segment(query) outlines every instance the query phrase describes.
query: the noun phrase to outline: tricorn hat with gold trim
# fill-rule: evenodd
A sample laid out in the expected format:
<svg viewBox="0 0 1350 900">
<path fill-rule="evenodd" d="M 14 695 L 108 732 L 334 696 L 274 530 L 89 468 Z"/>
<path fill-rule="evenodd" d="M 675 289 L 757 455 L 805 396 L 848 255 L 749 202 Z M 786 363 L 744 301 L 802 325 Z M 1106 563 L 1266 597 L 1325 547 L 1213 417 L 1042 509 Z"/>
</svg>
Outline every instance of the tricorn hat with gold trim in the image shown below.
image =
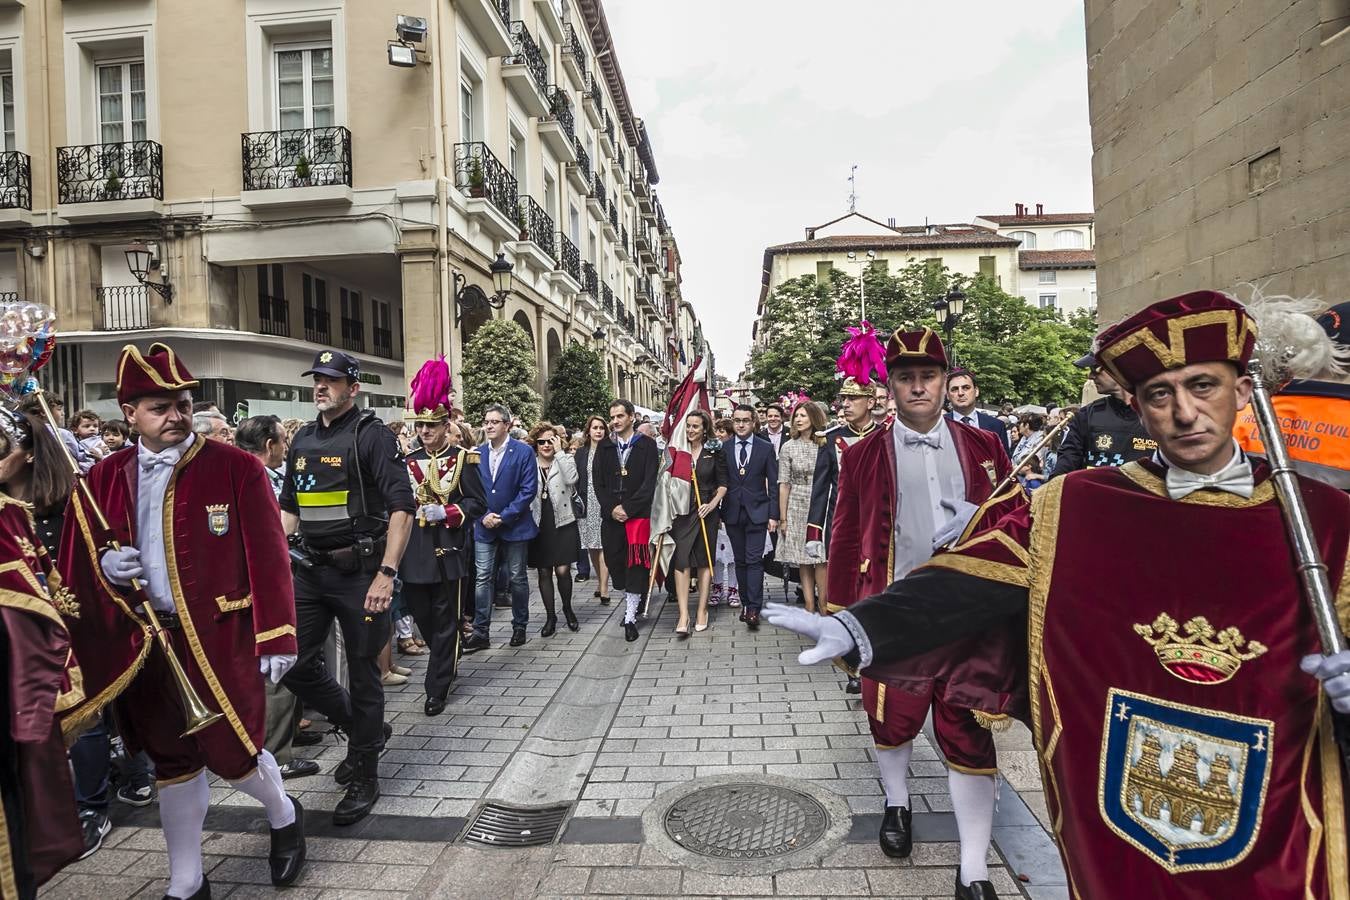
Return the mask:
<svg viewBox="0 0 1350 900">
<path fill-rule="evenodd" d="M 124 346 L 118 361 L 116 375 L 117 400 L 119 404 L 132 402 L 141 397 L 156 394 L 173 393 L 198 387 L 199 383 L 167 344 L 157 342 L 150 345 L 147 353 L 143 354 L 135 345 L 129 344 Z"/>
<path fill-rule="evenodd" d="M 930 328 L 926 327 L 916 331 L 906 331 L 898 328 L 892 333 L 886 345 L 886 365 L 888 371 L 896 366 L 914 364 L 936 364 L 946 371 L 950 366 L 944 346 L 939 336 Z"/>
<path fill-rule="evenodd" d="M 1203 362 L 1230 362 L 1244 373 L 1256 342 L 1256 324 L 1242 304 L 1228 295 L 1215 291 L 1197 291 L 1157 302 L 1104 330 L 1098 338 L 1097 361 L 1127 390 L 1163 372 Z"/>
<path fill-rule="evenodd" d="M 439 422 L 448 419 L 452 405 L 452 385 L 450 369 L 443 355 L 427 361 L 413 378 L 410 384 L 409 411 L 413 414 L 407 418 L 414 422 Z"/>
</svg>

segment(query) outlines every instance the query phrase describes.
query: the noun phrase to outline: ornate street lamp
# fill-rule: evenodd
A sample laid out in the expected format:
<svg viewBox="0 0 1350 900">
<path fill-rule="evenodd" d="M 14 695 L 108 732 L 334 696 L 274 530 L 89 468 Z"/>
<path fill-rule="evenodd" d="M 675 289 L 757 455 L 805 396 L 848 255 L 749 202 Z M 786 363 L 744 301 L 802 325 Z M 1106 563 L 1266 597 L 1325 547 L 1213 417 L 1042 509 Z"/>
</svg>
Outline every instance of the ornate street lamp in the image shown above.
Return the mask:
<svg viewBox="0 0 1350 900">
<path fill-rule="evenodd" d="M 952 335 L 963 316 L 966 296 L 959 288 L 954 288 L 944 297 L 937 298 L 932 301 L 932 307 L 939 324 L 944 334 L 944 339 L 954 362 L 955 356 L 952 346 Z"/>
<path fill-rule="evenodd" d="M 139 283 L 156 292 L 163 298 L 166 304 L 172 304 L 173 292 L 172 285 L 164 281 L 147 281 L 147 275 L 152 268 L 158 268 L 159 263 L 147 244 L 143 242 L 137 242 L 124 252 L 128 268 Z"/>
<path fill-rule="evenodd" d="M 460 325 L 465 314 L 490 309 L 501 309 L 512 290 L 513 282 L 513 264 L 505 260 L 503 253 L 498 253 L 496 260 L 489 266 L 495 293 L 490 296 L 481 288 L 476 285 L 468 284 L 464 273 L 456 272 L 454 276 L 456 311 L 456 327 Z"/>
</svg>

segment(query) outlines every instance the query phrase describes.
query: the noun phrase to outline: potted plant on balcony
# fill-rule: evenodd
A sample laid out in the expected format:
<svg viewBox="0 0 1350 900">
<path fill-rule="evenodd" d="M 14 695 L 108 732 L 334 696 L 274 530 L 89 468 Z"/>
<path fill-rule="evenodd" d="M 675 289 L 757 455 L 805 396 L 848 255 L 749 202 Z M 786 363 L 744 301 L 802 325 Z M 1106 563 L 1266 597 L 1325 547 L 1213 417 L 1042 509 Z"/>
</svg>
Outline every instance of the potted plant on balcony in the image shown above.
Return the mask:
<svg viewBox="0 0 1350 900">
<path fill-rule="evenodd" d="M 105 179 L 101 189 L 102 194 L 104 199 L 116 199 L 120 193 L 122 188 L 119 175 L 114 171 L 105 171 Z"/>
<path fill-rule="evenodd" d="M 299 156 L 295 166 L 295 184 L 298 186 L 309 186 L 311 178 L 311 168 L 309 158 L 303 154 Z"/>
<path fill-rule="evenodd" d="M 468 180 L 469 180 L 469 192 L 471 197 L 476 197 L 480 198 L 485 195 L 483 170 L 480 159 L 474 158 L 471 161 Z"/>
</svg>

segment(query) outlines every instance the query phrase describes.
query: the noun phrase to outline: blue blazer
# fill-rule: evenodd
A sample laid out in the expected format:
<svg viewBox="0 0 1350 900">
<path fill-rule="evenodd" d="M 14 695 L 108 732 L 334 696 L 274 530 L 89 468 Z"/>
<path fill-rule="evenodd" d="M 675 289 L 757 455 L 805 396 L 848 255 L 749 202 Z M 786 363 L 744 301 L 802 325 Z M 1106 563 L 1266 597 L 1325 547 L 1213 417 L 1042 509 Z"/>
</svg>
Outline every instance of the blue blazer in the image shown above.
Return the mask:
<svg viewBox="0 0 1350 900">
<path fill-rule="evenodd" d="M 1000 438 L 1006 450 L 1011 448 L 1005 423 L 997 417 L 976 409 L 975 416 L 977 427 L 983 430 L 996 434 Z M 948 411 L 947 418 L 954 420 L 960 420 L 954 411 Z"/>
<path fill-rule="evenodd" d="M 779 520 L 778 485 L 778 461 L 771 442 L 757 435 L 752 436 L 749 448 L 750 452 L 745 469 L 745 474 L 741 476 L 738 455 L 739 438 L 734 435 L 722 444 L 728 472 L 728 491 L 723 500 L 722 507 L 723 521 L 729 525 L 766 525 L 770 519 Z"/>
<path fill-rule="evenodd" d="M 531 504 L 538 490 L 538 471 L 534 449 L 523 442 L 509 438 L 495 481 L 491 476 L 490 455 L 490 444 L 486 442 L 478 448 L 480 475 L 487 504 L 487 512 L 494 512 L 501 516 L 503 522 L 495 529 L 484 528 L 480 519 L 475 522 L 474 533 L 475 540 L 485 542 L 502 541 L 524 541 L 532 539 L 539 533 L 531 512 Z"/>
</svg>

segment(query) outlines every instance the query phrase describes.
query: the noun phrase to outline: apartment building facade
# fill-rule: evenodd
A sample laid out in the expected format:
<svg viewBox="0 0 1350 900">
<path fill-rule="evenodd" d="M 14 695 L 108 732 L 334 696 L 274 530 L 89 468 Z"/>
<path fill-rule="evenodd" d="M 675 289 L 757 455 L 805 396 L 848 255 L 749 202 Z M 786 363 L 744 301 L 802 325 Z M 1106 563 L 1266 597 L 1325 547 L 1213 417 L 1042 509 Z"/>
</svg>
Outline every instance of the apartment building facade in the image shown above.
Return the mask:
<svg viewBox="0 0 1350 900">
<path fill-rule="evenodd" d="M 1093 213 L 1063 213 L 1047 212 L 1042 204 L 1029 205 L 1017 202 L 1013 214 L 986 214 L 975 218 L 975 224 L 995 229 L 999 234 L 1019 241 L 1017 257 L 1020 293 L 1028 303 L 1042 309 L 1054 309 L 1067 314 L 1084 311 L 1095 311 L 1097 304 L 1097 289 L 1095 251 L 1095 218 Z"/>
<path fill-rule="evenodd" d="M 445 352 L 457 372 L 464 342 L 489 317 L 511 318 L 527 331 L 536 350 L 541 391 L 561 349 L 573 341 L 602 349 L 615 391 L 654 406 L 677 373 L 673 320 L 660 249 L 670 228 L 655 192 L 656 166 L 645 128 L 631 109 L 599 0 L 560 5 L 548 0 L 253 0 L 11 0 L 0 3 L 0 82 L 4 103 L 4 152 L 0 159 L 0 292 L 51 305 L 57 312 L 62 341 L 46 377 L 70 404 L 114 413 L 113 361 L 123 342 L 162 339 L 175 344 L 221 408 L 306 415 L 312 412 L 304 370 L 321 347 L 339 347 L 362 359 L 365 401 L 387 418 L 400 417 L 408 378 L 427 356 Z M 390 65 L 395 17 L 422 16 L 428 29 L 399 47 L 415 51 L 411 66 Z M 496 293 L 490 265 L 499 258 L 512 266 L 509 294 Z"/>
</svg>

